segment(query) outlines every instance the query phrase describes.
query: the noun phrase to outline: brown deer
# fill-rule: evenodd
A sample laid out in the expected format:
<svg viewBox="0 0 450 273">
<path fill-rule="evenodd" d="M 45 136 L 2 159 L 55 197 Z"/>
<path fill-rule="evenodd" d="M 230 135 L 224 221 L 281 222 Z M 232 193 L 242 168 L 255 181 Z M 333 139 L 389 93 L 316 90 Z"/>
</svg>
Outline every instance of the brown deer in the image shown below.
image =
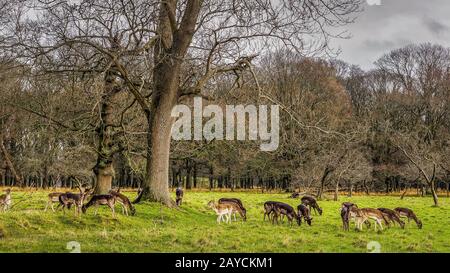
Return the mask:
<svg viewBox="0 0 450 273">
<path fill-rule="evenodd" d="M 398 223 L 403 230 L 405 226 L 405 223 L 400 219 L 400 215 L 395 211 L 390 209 L 384 208 L 378 208 L 381 212 L 385 214 L 385 218 L 389 220 L 389 222 L 396 223 Z"/>
<path fill-rule="evenodd" d="M 264 222 L 267 216 L 269 220 L 270 221 L 271 221 L 274 213 L 274 207 L 276 204 L 280 204 L 282 202 L 272 201 L 268 201 L 264 203 Z"/>
<path fill-rule="evenodd" d="M 63 212 L 65 215 L 65 208 L 70 209 L 73 204 L 75 207 L 75 215 L 81 216 L 82 207 L 86 198 L 90 193 L 90 189 L 86 190 L 82 190 L 81 187 L 79 188 L 80 192 L 79 194 L 76 194 L 69 192 L 62 194 L 59 197 L 59 202 L 62 207 Z"/>
<path fill-rule="evenodd" d="M 343 229 L 346 231 L 350 230 L 349 229 L 349 223 L 350 209 L 353 207 L 357 208 L 359 207 L 355 204 L 350 202 L 344 202 L 342 204 L 340 213 L 343 224 Z"/>
<path fill-rule="evenodd" d="M 49 194 L 48 195 L 48 200 L 45 208 L 44 211 L 47 211 L 48 207 L 50 206 L 53 212 L 55 212 L 54 205 L 54 203 L 58 203 L 57 209 L 61 206 L 59 200 L 59 196 L 65 193 L 59 192 L 54 192 Z"/>
<path fill-rule="evenodd" d="M 131 202 L 126 196 L 121 193 L 119 188 L 117 191 L 112 190 L 111 189 L 109 193 L 114 196 L 118 204 L 119 203 L 122 207 L 122 213 L 128 216 L 129 215 L 128 211 L 128 209 L 133 217 L 137 211 Z"/>
<path fill-rule="evenodd" d="M 311 226 L 312 220 L 313 219 L 310 215 L 310 211 L 308 207 L 305 205 L 304 204 L 300 204 L 297 208 L 298 211 L 299 225 L 301 224 L 301 219 L 303 218 L 308 225 Z"/>
<path fill-rule="evenodd" d="M 82 209 L 83 213 L 86 213 L 87 209 L 92 206 L 95 206 L 95 210 L 94 215 L 97 215 L 99 205 L 106 205 L 110 208 L 112 212 L 112 215 L 115 219 L 115 206 L 116 198 L 114 195 L 110 194 L 106 194 L 104 195 L 93 195 L 89 202 L 85 205 L 82 206 Z"/>
<path fill-rule="evenodd" d="M 180 187 L 179 186 L 176 190 L 176 202 L 177 206 L 181 206 L 182 205 L 182 201 L 184 194 L 183 189 Z"/>
<path fill-rule="evenodd" d="M 381 231 L 383 230 L 382 221 L 387 222 L 386 218 L 385 217 L 382 212 L 376 209 L 368 208 L 366 208 L 360 209 L 354 206 L 351 206 L 349 212 L 349 216 L 353 217 L 355 220 L 357 229 L 361 231 L 362 231 L 362 224 L 371 219 L 375 221 L 375 231 L 377 231 L 377 227 L 378 225 Z"/>
<path fill-rule="evenodd" d="M 400 217 L 404 217 L 408 219 L 408 221 L 409 223 L 411 219 L 414 220 L 417 225 L 419 229 L 422 229 L 423 225 L 422 223 L 411 209 L 406 208 L 402 208 L 398 207 L 400 208 L 395 208 L 394 211 L 396 211 L 399 215 Z"/>
<path fill-rule="evenodd" d="M 11 208 L 12 201 L 11 194 L 11 189 L 6 189 L 5 192 L 5 194 L 0 196 L 0 209 L 4 212 Z"/>
<path fill-rule="evenodd" d="M 284 215 L 287 217 L 288 221 L 291 226 L 294 219 L 296 219 L 298 225 L 301 225 L 301 220 L 297 213 L 295 211 L 293 207 L 287 204 L 279 202 L 278 202 L 273 205 L 273 211 L 274 215 L 272 218 L 272 224 L 276 223 L 274 222 L 276 221 L 278 225 L 278 217 Z"/>
<path fill-rule="evenodd" d="M 302 205 L 303 204 L 307 206 L 311 209 L 314 209 L 314 212 L 317 214 L 318 211 L 319 215 L 322 215 L 322 210 L 318 204 L 315 198 L 310 196 L 305 196 L 301 198 Z"/>
<path fill-rule="evenodd" d="M 246 212 L 247 212 L 241 200 L 236 198 L 222 198 L 220 199 L 219 200 L 219 204 L 228 203 L 232 203 L 236 204 L 239 208 L 239 210 L 234 212 L 233 214 L 236 222 L 236 213 L 239 213 L 243 220 L 244 221 L 248 220 L 247 219 Z"/>
<path fill-rule="evenodd" d="M 221 224 L 221 221 L 223 221 L 227 223 L 231 223 L 231 216 L 234 211 L 240 209 L 237 205 L 233 203 L 217 204 L 213 201 L 208 202 L 208 207 L 212 208 L 214 210 L 218 217 L 217 218 L 217 223 Z M 225 221 L 224 221 L 224 217 L 226 218 Z"/>
</svg>

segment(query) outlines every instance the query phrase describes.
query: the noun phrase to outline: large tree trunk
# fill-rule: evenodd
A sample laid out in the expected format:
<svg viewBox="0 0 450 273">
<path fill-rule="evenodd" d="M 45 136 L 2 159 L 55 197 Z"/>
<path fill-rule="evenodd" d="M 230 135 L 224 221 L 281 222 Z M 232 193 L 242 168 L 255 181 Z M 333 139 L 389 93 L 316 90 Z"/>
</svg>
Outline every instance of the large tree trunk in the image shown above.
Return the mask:
<svg viewBox="0 0 450 273">
<path fill-rule="evenodd" d="M 96 130 L 98 139 L 98 148 L 97 161 L 93 170 L 96 177 L 96 183 L 94 191 L 95 194 L 106 194 L 111 190 L 113 178 L 115 174 L 113 166 L 113 155 L 119 151 L 119 146 L 114 139 L 114 106 L 117 100 L 121 90 L 121 86 L 116 80 L 116 72 L 114 67 L 110 67 L 112 68 L 105 73 L 105 88 L 100 107 L 101 117 L 99 126 Z"/>
</svg>

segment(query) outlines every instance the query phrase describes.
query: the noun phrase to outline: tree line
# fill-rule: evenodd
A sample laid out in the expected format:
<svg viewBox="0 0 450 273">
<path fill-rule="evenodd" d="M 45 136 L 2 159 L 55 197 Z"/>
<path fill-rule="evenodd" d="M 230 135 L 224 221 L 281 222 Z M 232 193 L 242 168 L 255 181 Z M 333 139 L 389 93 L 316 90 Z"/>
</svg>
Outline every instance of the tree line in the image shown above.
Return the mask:
<svg viewBox="0 0 450 273">
<path fill-rule="evenodd" d="M 93 185 L 97 193 L 106 193 L 113 187 L 131 187 L 143 189 L 136 201 L 150 200 L 172 205 L 169 187 L 277 190 L 306 192 L 321 197 L 330 191 L 337 199 L 340 192 L 399 192 L 414 188 L 422 195 L 431 194 L 437 206 L 439 190 L 448 190 L 450 179 L 450 52 L 448 48 L 432 44 L 414 44 L 388 52 L 375 63 L 374 69 L 368 71 L 336 59 L 321 57 L 333 53 L 328 44 L 332 31 L 351 23 L 361 10 L 361 2 L 357 0 L 318 1 L 155 1 L 145 0 L 45 1 L 8 1 L 1 5 L 0 54 L 0 169 L 0 184 L 48 188 L 57 186 L 70 187 L 79 182 Z M 193 97 L 203 97 L 203 105 L 260 105 L 275 104 L 280 106 L 280 145 L 275 152 L 261 152 L 258 142 L 238 141 L 171 141 L 171 108 L 180 103 L 192 106 Z"/>
</svg>

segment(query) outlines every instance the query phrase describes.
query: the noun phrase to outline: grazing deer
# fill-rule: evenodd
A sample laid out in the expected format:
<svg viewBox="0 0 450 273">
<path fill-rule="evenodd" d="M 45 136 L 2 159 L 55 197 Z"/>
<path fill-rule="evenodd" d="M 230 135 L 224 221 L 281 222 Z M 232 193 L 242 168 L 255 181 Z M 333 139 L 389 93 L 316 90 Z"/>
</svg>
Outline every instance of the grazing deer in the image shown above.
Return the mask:
<svg viewBox="0 0 450 273">
<path fill-rule="evenodd" d="M 128 209 L 133 217 L 134 216 L 136 212 L 135 208 L 127 197 L 121 193 L 119 188 L 117 191 L 112 190 L 111 189 L 109 193 L 114 196 L 117 202 L 122 206 L 122 213 L 128 216 Z"/>
<path fill-rule="evenodd" d="M 226 222 L 227 223 L 231 223 L 231 216 L 233 212 L 239 208 L 236 204 L 232 203 L 217 204 L 213 201 L 210 201 L 208 204 L 209 207 L 213 209 L 218 216 L 217 219 L 217 223 L 221 224 L 219 223 L 222 221 Z M 224 217 L 226 218 L 225 221 L 224 221 Z"/>
<path fill-rule="evenodd" d="M 176 190 L 176 202 L 177 206 L 181 206 L 182 205 L 182 201 L 184 194 L 183 189 L 180 187 L 179 186 Z"/>
<path fill-rule="evenodd" d="M 274 207 L 275 205 L 280 203 L 281 202 L 272 201 L 268 201 L 264 203 L 264 222 L 267 216 L 270 222 L 271 219 L 272 221 L 271 216 L 273 213 L 274 215 Z"/>
<path fill-rule="evenodd" d="M 0 208 L 2 208 L 2 211 L 5 212 L 9 209 L 11 208 L 12 201 L 11 196 L 11 189 L 6 189 L 5 194 L 0 196 Z"/>
<path fill-rule="evenodd" d="M 308 207 L 305 205 L 304 204 L 300 204 L 297 208 L 298 211 L 299 225 L 301 224 L 301 218 L 303 218 L 308 225 L 311 226 L 312 219 L 313 219 L 310 215 L 310 211 Z"/>
<path fill-rule="evenodd" d="M 106 205 L 110 208 L 112 212 L 112 215 L 115 219 L 115 210 L 114 205 L 115 207 L 116 198 L 114 195 L 110 194 L 106 194 L 104 195 L 93 195 L 89 202 L 85 205 L 82 206 L 82 209 L 83 213 L 86 213 L 87 209 L 92 206 L 95 206 L 95 210 L 94 215 L 97 215 L 99 205 Z"/>
<path fill-rule="evenodd" d="M 421 220 L 419 220 L 415 214 L 411 209 L 406 208 L 402 208 L 398 207 L 400 208 L 395 208 L 394 211 L 396 211 L 399 215 L 400 217 L 404 217 L 408 219 L 408 221 L 409 223 L 411 219 L 413 219 L 417 225 L 419 229 L 422 229 L 422 225 L 423 227 Z"/>
<path fill-rule="evenodd" d="M 278 217 L 285 215 L 288 219 L 290 225 L 292 225 L 293 219 L 297 220 L 298 225 L 301 225 L 301 220 L 297 213 L 295 211 L 293 207 L 287 204 L 279 202 L 278 202 L 274 204 L 273 209 L 274 216 L 272 217 L 272 221 L 273 225 L 276 221 L 278 225 Z"/>
<path fill-rule="evenodd" d="M 313 211 L 317 214 L 318 211 L 319 215 L 322 215 L 322 210 L 319 206 L 315 198 L 314 198 L 310 196 L 305 196 L 301 198 L 301 202 L 305 205 L 309 207 L 311 211 L 311 208 L 315 210 Z"/>
<path fill-rule="evenodd" d="M 236 198 L 222 198 L 219 200 L 219 204 L 228 203 L 232 203 L 236 204 L 239 208 L 239 210 L 234 212 L 233 214 L 236 222 L 236 213 L 239 213 L 240 215 L 243 219 L 245 222 L 247 219 L 246 212 L 247 212 L 241 200 Z"/>
<path fill-rule="evenodd" d="M 395 211 L 390 209 L 384 208 L 378 208 L 378 210 L 385 214 L 385 218 L 389 220 L 390 222 L 394 223 L 398 223 L 401 227 L 403 230 L 405 226 L 405 224 L 400 218 L 399 214 Z"/>
<path fill-rule="evenodd" d="M 54 205 L 54 203 L 58 203 L 57 210 L 61 205 L 59 201 L 59 196 L 65 193 L 59 192 L 54 192 L 49 194 L 48 195 L 48 200 L 45 208 L 44 211 L 47 211 L 48 207 L 50 206 L 53 212 L 55 212 Z"/>
<path fill-rule="evenodd" d="M 377 225 L 379 226 L 381 231 L 383 230 L 382 221 L 387 222 L 382 212 L 376 209 L 368 208 L 358 209 L 357 207 L 353 206 L 351 207 L 350 208 L 349 215 L 355 219 L 357 229 L 361 231 L 362 231 L 362 224 L 366 222 L 367 220 L 371 219 L 375 221 L 375 231 L 377 231 Z"/>
<path fill-rule="evenodd" d="M 66 208 L 70 209 L 72 205 L 75 205 L 75 215 L 81 216 L 82 207 L 87 196 L 88 195 L 90 194 L 90 190 L 85 190 L 83 191 L 80 187 L 80 193 L 76 194 L 68 192 L 60 195 L 59 198 L 59 202 L 62 207 L 63 212 L 65 215 L 65 208 Z"/>
</svg>

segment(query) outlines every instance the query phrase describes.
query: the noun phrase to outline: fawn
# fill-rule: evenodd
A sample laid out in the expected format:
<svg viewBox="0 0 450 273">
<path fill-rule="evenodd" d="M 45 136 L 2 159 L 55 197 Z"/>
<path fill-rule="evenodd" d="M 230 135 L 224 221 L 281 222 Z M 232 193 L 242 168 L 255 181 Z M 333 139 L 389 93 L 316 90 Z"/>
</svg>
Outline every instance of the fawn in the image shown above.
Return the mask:
<svg viewBox="0 0 450 273">
<path fill-rule="evenodd" d="M 240 215 L 243 219 L 245 221 L 247 220 L 246 213 L 247 212 L 240 199 L 234 198 L 222 198 L 219 200 L 219 204 L 232 203 L 236 205 L 239 209 L 233 213 L 236 222 L 236 213 L 239 213 Z"/>
<path fill-rule="evenodd" d="M 400 208 L 395 208 L 394 211 L 396 211 L 399 215 L 400 217 L 404 217 L 408 219 L 408 221 L 409 223 L 411 219 L 414 220 L 417 225 L 419 229 L 422 229 L 422 225 L 423 227 L 421 220 L 419 220 L 415 214 L 411 209 L 406 208 L 402 208 L 398 207 Z"/>
<path fill-rule="evenodd" d="M 114 196 L 116 200 L 122 207 L 122 212 L 126 215 L 128 216 L 128 209 L 133 217 L 134 216 L 136 212 L 135 208 L 131 202 L 126 196 L 121 193 L 119 188 L 117 191 L 112 190 L 111 189 L 109 193 Z"/>
<path fill-rule="evenodd" d="M 356 228 L 361 231 L 362 231 L 362 224 L 366 222 L 367 220 L 371 219 L 375 221 L 375 231 L 377 231 L 377 227 L 378 225 L 381 231 L 383 230 L 382 221 L 387 222 L 386 218 L 385 217 L 382 212 L 376 209 L 368 208 L 358 209 L 357 207 L 353 206 L 351 206 L 349 211 L 349 215 L 355 219 L 356 224 Z"/>
<path fill-rule="evenodd" d="M 5 194 L 0 196 L 0 208 L 2 207 L 3 212 L 6 212 L 9 208 L 10 210 L 12 202 L 11 195 L 11 189 L 6 189 Z"/>
<path fill-rule="evenodd" d="M 303 204 L 309 207 L 311 211 L 311 208 L 315 210 L 313 211 L 317 214 L 318 211 L 319 215 L 322 215 L 322 210 L 319 206 L 315 198 L 314 198 L 310 196 L 305 196 L 301 198 L 302 205 Z"/>
<path fill-rule="evenodd" d="M 116 198 L 114 195 L 110 194 L 106 194 L 104 195 L 93 195 L 89 202 L 85 205 L 82 206 L 82 209 L 83 213 L 86 213 L 87 209 L 92 206 L 95 206 L 95 210 L 94 215 L 97 215 L 99 205 L 106 205 L 111 209 L 113 217 L 115 218 L 115 206 Z"/>
<path fill-rule="evenodd" d="M 227 223 L 231 223 L 231 215 L 232 215 L 234 211 L 239 210 L 239 208 L 236 204 L 232 203 L 217 204 L 213 201 L 208 202 L 208 206 L 214 210 L 218 216 L 217 219 L 217 223 L 221 224 L 219 223 L 224 220 L 224 216 L 226 217 L 225 222 Z"/>
</svg>

